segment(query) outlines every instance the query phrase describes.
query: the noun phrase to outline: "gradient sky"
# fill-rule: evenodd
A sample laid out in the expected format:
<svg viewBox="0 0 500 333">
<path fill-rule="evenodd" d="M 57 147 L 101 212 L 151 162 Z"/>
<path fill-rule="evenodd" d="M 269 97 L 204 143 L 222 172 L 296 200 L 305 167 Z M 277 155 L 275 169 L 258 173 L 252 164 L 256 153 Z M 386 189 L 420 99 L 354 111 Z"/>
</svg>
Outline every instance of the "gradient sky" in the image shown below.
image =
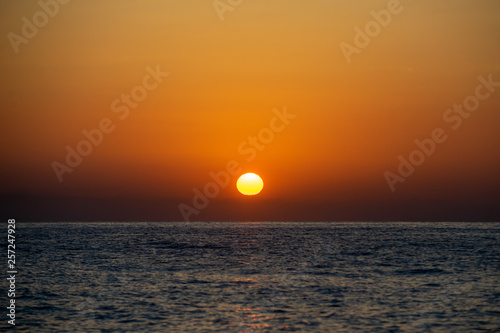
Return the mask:
<svg viewBox="0 0 500 333">
<path fill-rule="evenodd" d="M 60 5 L 57 13 L 32 37 L 13 47 L 8 33 L 22 36 L 23 16 L 31 22 L 41 8 L 37 2 L 1 1 L 0 85 L 2 153 L 0 193 L 4 218 L 32 221 L 52 221 L 183 220 L 178 204 L 193 205 L 194 188 L 202 189 L 211 180 L 209 173 L 223 171 L 230 160 L 239 161 L 242 172 L 257 172 L 264 180 L 265 188 L 257 197 L 244 197 L 235 189 L 236 178 L 190 220 L 418 220 L 439 221 L 500 220 L 500 86 L 456 129 L 442 118 L 446 111 L 476 92 L 479 76 L 500 82 L 500 2 L 493 0 L 400 1 L 399 10 L 371 41 L 347 62 L 340 46 L 342 42 L 354 45 L 355 29 L 375 20 L 369 12 L 387 10 L 389 1 L 291 0 L 248 0 L 223 13 L 223 22 L 210 0 L 139 0 L 73 1 Z M 400 155 L 406 158 L 417 148 L 414 141 L 429 138 L 435 128 L 442 128 L 448 138 L 402 183 L 397 183 L 393 192 L 383 173 L 397 173 Z M 60 183 L 51 163 L 65 163 L 67 145 L 74 148 L 85 138 L 81 131 L 95 129 L 107 117 L 115 128 Z M 122 120 L 110 105 L 143 81 L 148 67 L 170 73 Z M 252 161 L 238 151 L 238 146 L 268 126 L 271 119 L 282 109 L 296 116 Z"/>
</svg>

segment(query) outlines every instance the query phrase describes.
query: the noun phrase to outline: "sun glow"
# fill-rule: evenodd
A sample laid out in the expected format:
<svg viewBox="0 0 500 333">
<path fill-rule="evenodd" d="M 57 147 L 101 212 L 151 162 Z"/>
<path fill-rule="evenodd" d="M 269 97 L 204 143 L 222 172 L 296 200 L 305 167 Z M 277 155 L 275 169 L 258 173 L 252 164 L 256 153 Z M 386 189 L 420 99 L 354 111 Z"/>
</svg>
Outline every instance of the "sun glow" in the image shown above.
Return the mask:
<svg viewBox="0 0 500 333">
<path fill-rule="evenodd" d="M 245 195 L 255 195 L 260 193 L 263 188 L 263 180 L 257 174 L 253 173 L 246 173 L 239 177 L 236 185 L 239 192 Z"/>
</svg>

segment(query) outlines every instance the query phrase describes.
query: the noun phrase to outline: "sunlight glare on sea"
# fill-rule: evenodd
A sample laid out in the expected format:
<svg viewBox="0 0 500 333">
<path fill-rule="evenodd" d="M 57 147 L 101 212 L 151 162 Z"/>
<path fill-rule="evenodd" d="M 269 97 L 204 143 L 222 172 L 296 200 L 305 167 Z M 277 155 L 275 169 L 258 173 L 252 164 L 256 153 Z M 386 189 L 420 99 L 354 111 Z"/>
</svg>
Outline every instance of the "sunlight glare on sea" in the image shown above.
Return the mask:
<svg viewBox="0 0 500 333">
<path fill-rule="evenodd" d="M 42 332 L 113 332 L 126 331 L 149 332 L 262 332 L 281 331 L 320 332 L 471 332 L 500 331 L 500 223 L 317 223 L 281 222 L 251 223 L 18 223 L 17 254 L 19 271 L 17 284 L 18 330 Z"/>
</svg>

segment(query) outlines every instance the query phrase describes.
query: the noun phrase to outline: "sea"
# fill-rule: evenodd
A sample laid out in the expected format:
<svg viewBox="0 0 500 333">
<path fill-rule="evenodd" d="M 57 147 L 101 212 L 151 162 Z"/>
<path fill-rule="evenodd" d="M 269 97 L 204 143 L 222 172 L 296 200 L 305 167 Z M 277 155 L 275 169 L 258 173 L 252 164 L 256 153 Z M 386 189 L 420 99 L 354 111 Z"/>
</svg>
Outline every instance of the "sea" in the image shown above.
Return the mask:
<svg viewBox="0 0 500 333">
<path fill-rule="evenodd" d="M 7 323 L 7 281 L 4 277 L 0 284 L 3 306 L 0 330 L 35 332 L 500 332 L 500 223 L 462 223 L 260 222 L 146 223 L 16 223 L 16 326 Z M 7 241 L 5 232 L 1 243 L 6 250 Z"/>
</svg>

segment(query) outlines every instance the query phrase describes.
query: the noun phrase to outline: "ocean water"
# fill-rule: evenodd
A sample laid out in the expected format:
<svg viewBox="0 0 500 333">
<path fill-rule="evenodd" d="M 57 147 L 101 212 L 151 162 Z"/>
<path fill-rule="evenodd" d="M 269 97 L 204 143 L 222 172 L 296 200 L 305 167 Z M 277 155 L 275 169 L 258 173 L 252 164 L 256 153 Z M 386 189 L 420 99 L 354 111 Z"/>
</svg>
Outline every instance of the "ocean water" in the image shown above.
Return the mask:
<svg viewBox="0 0 500 333">
<path fill-rule="evenodd" d="M 16 232 L 17 280 L 17 313 L 15 330 L 33 332 L 315 332 L 500 332 L 500 223 L 300 223 L 296 222 L 200 223 L 18 223 Z M 0 329 L 7 329 L 5 313 Z M 1 290 L 9 289 L 2 278 Z"/>
</svg>

